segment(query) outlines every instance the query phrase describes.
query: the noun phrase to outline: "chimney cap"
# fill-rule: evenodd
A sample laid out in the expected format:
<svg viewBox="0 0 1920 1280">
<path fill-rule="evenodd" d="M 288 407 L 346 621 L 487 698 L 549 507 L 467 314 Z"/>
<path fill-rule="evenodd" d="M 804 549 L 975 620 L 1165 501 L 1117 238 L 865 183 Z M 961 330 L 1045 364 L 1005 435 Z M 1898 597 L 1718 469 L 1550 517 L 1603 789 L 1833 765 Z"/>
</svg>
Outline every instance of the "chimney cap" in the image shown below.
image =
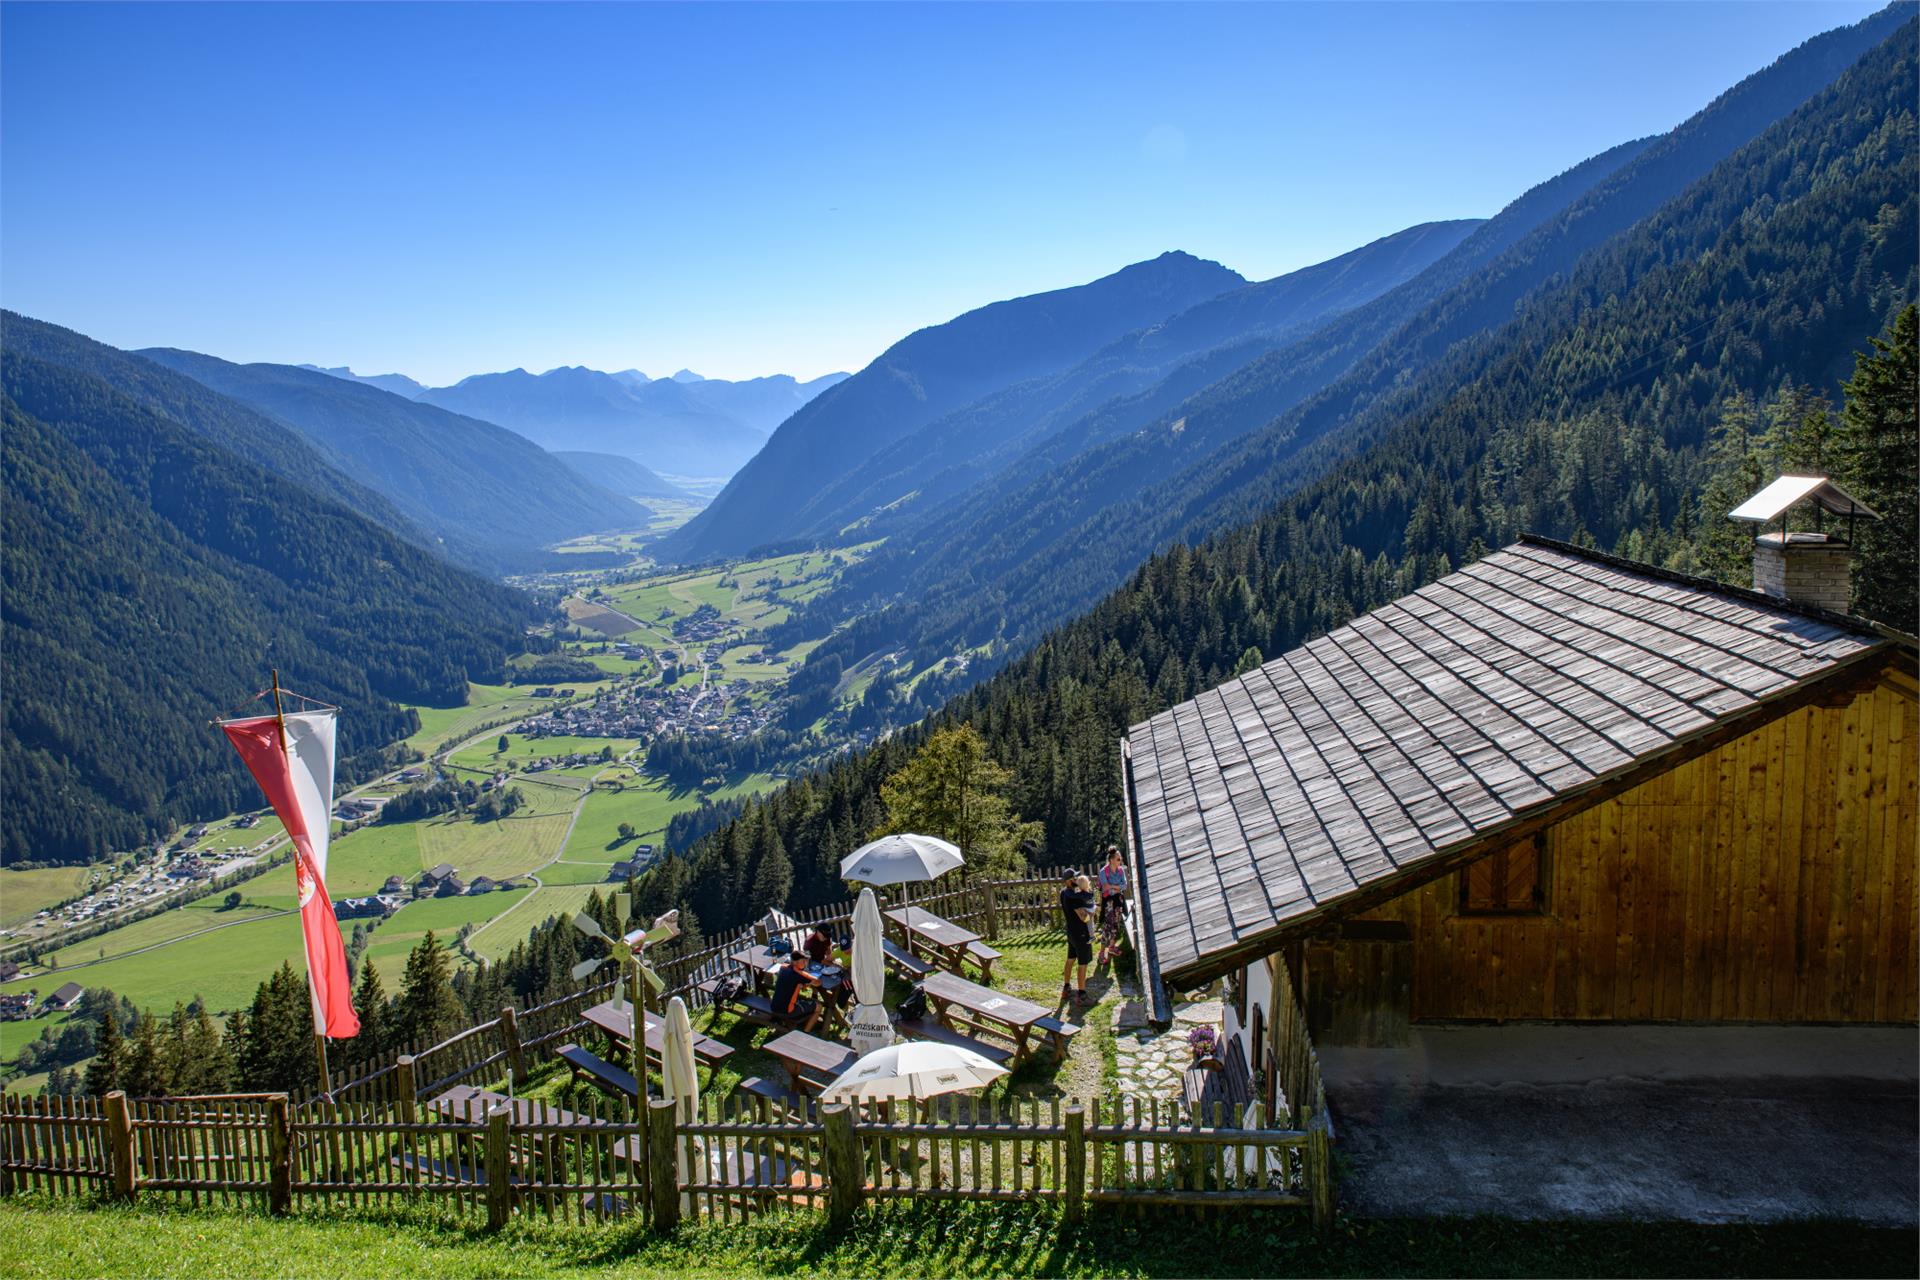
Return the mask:
<svg viewBox="0 0 1920 1280">
<path fill-rule="evenodd" d="M 1825 477 L 1782 475 L 1728 514 L 1731 519 L 1760 523 L 1765 523 L 1779 517 L 1801 501 L 1810 501 L 1831 514 L 1879 519 L 1878 514 Z"/>
</svg>

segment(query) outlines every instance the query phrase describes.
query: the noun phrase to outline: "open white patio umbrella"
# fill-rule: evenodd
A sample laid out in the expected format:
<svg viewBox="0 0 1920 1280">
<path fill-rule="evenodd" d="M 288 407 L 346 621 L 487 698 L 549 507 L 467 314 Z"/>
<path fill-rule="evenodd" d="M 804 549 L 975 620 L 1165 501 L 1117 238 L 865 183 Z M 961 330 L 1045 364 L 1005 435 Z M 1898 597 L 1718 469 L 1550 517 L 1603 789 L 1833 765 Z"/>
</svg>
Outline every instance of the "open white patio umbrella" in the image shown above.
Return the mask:
<svg viewBox="0 0 1920 1280">
<path fill-rule="evenodd" d="M 1007 1073 L 1007 1069 L 968 1048 L 924 1041 L 902 1041 L 864 1055 L 822 1092 L 822 1101 L 875 1101 L 895 1099 L 920 1099 L 983 1087 Z"/>
<path fill-rule="evenodd" d="M 839 870 L 844 879 L 874 886 L 886 886 L 930 881 L 963 865 L 964 859 L 960 849 L 950 842 L 935 837 L 905 833 L 885 836 L 860 847 L 842 859 Z"/>
<path fill-rule="evenodd" d="M 893 1042 L 893 1032 L 884 1003 L 885 991 L 885 961 L 881 912 L 872 888 L 862 888 L 854 911 L 851 974 L 856 1003 L 850 1019 L 850 1044 L 856 1052 L 864 1055 L 887 1046 Z"/>
</svg>

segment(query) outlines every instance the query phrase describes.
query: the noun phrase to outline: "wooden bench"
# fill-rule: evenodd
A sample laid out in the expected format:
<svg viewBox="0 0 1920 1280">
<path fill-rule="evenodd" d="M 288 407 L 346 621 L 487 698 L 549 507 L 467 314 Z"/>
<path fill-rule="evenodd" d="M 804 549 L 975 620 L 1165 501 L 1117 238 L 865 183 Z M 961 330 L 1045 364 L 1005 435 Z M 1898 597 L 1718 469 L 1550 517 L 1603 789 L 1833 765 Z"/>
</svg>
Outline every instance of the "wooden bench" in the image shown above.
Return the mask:
<svg viewBox="0 0 1920 1280">
<path fill-rule="evenodd" d="M 1194 1122 L 1203 1126 L 1213 1124 L 1215 1107 L 1222 1108 L 1224 1122 L 1230 1126 L 1239 1125 L 1244 1108 L 1255 1100 L 1250 1070 L 1238 1038 L 1228 1042 L 1219 1069 L 1191 1067 L 1183 1074 L 1183 1096 Z"/>
<path fill-rule="evenodd" d="M 925 1040 L 973 1050 L 999 1065 L 1009 1065 L 1014 1055 L 1013 1050 L 951 1029 L 931 1019 L 901 1019 L 894 1024 L 898 1034 L 911 1038 Z"/>
<path fill-rule="evenodd" d="M 568 1064 L 573 1081 L 585 1076 L 600 1086 L 631 1098 L 639 1097 L 639 1083 L 633 1074 L 608 1062 L 576 1044 L 565 1044 L 556 1051 L 556 1056 Z"/>
<path fill-rule="evenodd" d="M 976 940 L 967 944 L 966 957 L 979 965 L 983 983 L 990 983 L 992 965 L 1004 954 L 982 940 Z"/>
<path fill-rule="evenodd" d="M 765 1099 L 786 1110 L 805 1112 L 806 1100 L 795 1092 L 791 1087 L 759 1076 L 745 1077 L 736 1084 L 736 1090 Z"/>
<path fill-rule="evenodd" d="M 1080 1025 L 1066 1022 L 1055 1014 L 1038 1020 L 1034 1025 L 1035 1029 L 1047 1036 L 1056 1062 L 1064 1059 L 1069 1049 L 1071 1039 L 1083 1029 Z"/>
<path fill-rule="evenodd" d="M 417 1155 L 397 1154 L 392 1157 L 390 1163 L 395 1167 L 413 1170 L 441 1181 L 486 1185 L 488 1180 L 485 1168 L 478 1163 L 455 1166 L 446 1162 Z M 508 1180 L 516 1184 L 524 1184 L 528 1179 L 515 1175 Z"/>
<path fill-rule="evenodd" d="M 892 939 L 888 938 L 883 940 L 883 949 L 888 962 L 910 980 L 917 981 L 934 971 L 935 967 L 931 962 L 922 959 Z"/>
</svg>

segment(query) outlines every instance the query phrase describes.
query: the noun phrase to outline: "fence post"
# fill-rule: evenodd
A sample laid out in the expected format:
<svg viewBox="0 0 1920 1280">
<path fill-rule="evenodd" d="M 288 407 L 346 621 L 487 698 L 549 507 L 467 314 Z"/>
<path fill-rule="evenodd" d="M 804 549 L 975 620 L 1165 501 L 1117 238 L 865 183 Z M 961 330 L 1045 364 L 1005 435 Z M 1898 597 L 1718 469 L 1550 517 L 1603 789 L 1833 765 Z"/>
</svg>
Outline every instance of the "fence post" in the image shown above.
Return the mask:
<svg viewBox="0 0 1920 1280">
<path fill-rule="evenodd" d="M 1331 1176 L 1328 1135 L 1325 1117 L 1323 1113 L 1314 1116 L 1308 1123 L 1305 1159 L 1305 1171 L 1315 1228 L 1322 1232 L 1330 1230 L 1333 1224 L 1334 1198 Z"/>
<path fill-rule="evenodd" d="M 679 1139 L 677 1131 L 677 1101 L 670 1099 L 651 1099 L 646 1104 L 651 1112 L 651 1125 L 646 1131 L 646 1158 L 654 1228 L 660 1231 L 670 1231 L 678 1225 L 681 1206 L 675 1159 L 675 1146 Z"/>
<path fill-rule="evenodd" d="M 1085 1110 L 1079 1102 L 1069 1104 L 1065 1114 L 1065 1211 L 1068 1221 L 1079 1221 L 1084 1213 L 1087 1159 L 1087 1150 L 1085 1138 Z"/>
<path fill-rule="evenodd" d="M 510 1067 L 512 1082 L 517 1086 L 525 1085 L 527 1078 L 527 1071 L 517 1025 L 517 1012 L 511 1004 L 501 1008 L 498 1024 Z"/>
<path fill-rule="evenodd" d="M 123 1090 L 113 1090 L 103 1098 L 115 1196 L 130 1201 L 135 1197 L 136 1169 L 134 1161 L 134 1147 L 129 1100 Z"/>
<path fill-rule="evenodd" d="M 410 1054 L 401 1054 L 396 1061 L 396 1081 L 395 1088 L 401 1116 L 403 1123 L 412 1124 L 416 1122 L 416 1104 L 417 1100 L 415 1066 L 415 1058 Z"/>
<path fill-rule="evenodd" d="M 290 1119 L 290 1106 L 288 1096 L 282 1093 L 269 1097 L 267 1105 L 269 1164 L 269 1209 L 272 1214 L 285 1215 L 290 1211 L 292 1195 L 292 1158 L 293 1148 Z"/>
<path fill-rule="evenodd" d="M 997 941 L 1000 934 L 997 905 L 997 892 L 995 882 L 990 879 L 982 881 L 984 916 L 985 914 L 985 933 L 989 940 Z"/>
<path fill-rule="evenodd" d="M 498 1230 L 506 1225 L 511 1212 L 512 1194 L 511 1169 L 509 1157 L 509 1125 L 511 1113 L 507 1106 L 501 1104 L 488 1111 L 485 1144 L 486 1195 L 489 1230 Z"/>
<path fill-rule="evenodd" d="M 820 1113 L 824 1124 L 824 1142 L 828 1183 L 830 1223 L 836 1227 L 846 1226 L 859 1206 L 863 1191 L 863 1176 L 858 1137 L 853 1128 L 853 1114 L 848 1103 L 832 1103 L 822 1106 Z"/>
</svg>

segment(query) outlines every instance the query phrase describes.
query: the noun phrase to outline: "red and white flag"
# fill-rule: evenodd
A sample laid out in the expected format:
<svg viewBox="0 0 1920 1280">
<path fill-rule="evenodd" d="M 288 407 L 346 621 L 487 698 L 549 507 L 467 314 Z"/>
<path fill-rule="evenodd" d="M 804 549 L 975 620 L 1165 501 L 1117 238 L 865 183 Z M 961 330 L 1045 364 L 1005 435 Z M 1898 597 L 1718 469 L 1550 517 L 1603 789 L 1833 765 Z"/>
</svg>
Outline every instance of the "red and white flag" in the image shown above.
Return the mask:
<svg viewBox="0 0 1920 1280">
<path fill-rule="evenodd" d="M 343 942 L 325 882 L 335 766 L 335 712 L 324 710 L 226 720 L 220 723 L 287 830 L 293 846 L 298 897 L 316 1029 L 332 1039 L 356 1036 L 360 1024 L 350 1002 L 351 986 Z"/>
</svg>

